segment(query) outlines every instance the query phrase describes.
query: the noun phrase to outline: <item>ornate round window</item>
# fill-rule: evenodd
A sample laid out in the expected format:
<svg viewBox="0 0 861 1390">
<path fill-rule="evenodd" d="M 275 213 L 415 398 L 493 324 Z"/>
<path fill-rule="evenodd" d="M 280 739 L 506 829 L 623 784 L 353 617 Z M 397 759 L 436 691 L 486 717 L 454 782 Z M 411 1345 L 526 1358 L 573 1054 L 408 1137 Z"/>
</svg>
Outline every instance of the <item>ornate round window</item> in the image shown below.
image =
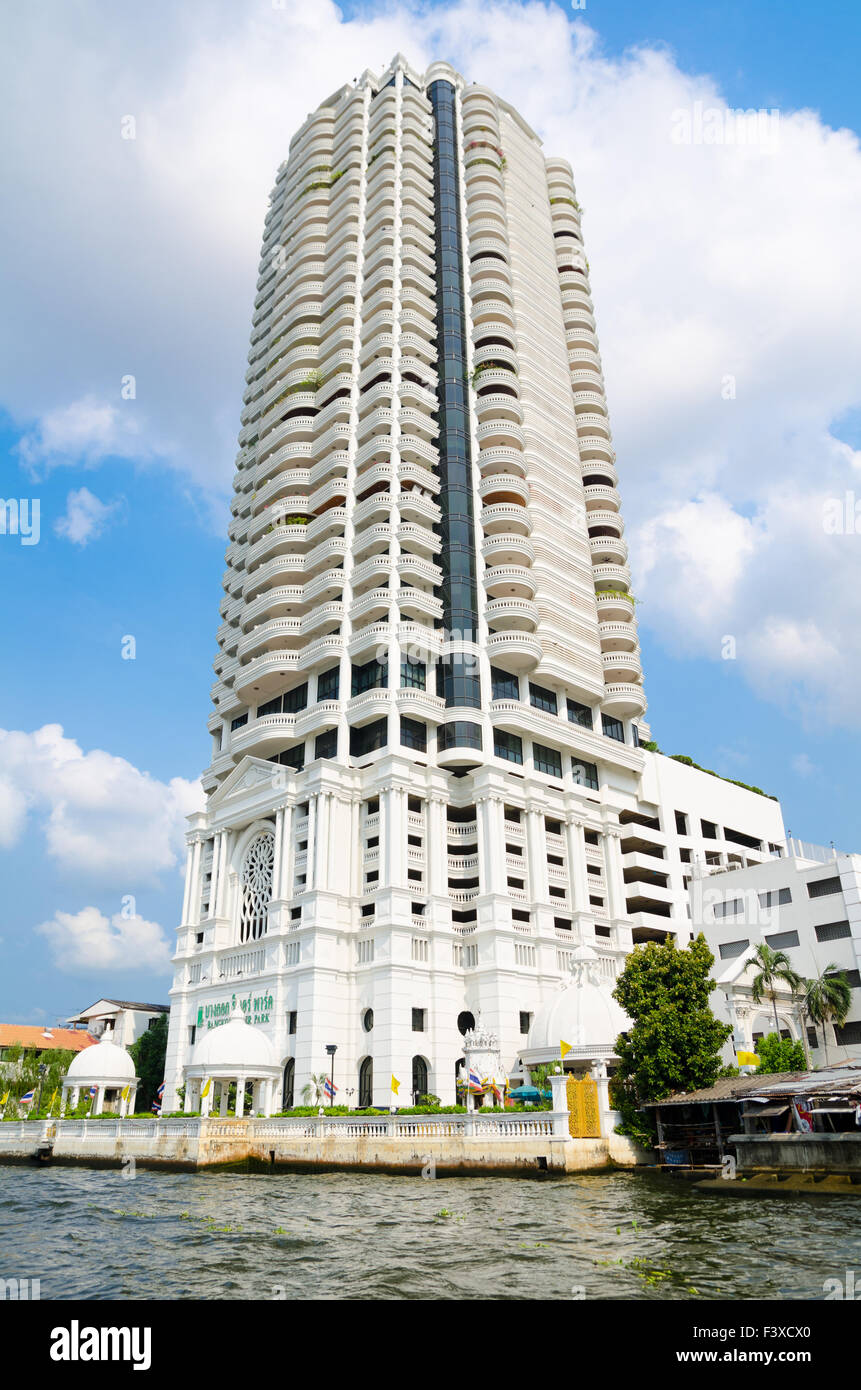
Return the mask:
<svg viewBox="0 0 861 1390">
<path fill-rule="evenodd" d="M 472 1013 L 467 1010 L 458 1014 L 457 1025 L 462 1036 L 475 1027 L 475 1019 Z"/>
<path fill-rule="evenodd" d="M 374 1013 L 372 1008 L 366 1008 L 362 1015 L 362 1024 L 364 1031 L 368 1033 L 372 1031 L 374 1024 Z"/>
</svg>

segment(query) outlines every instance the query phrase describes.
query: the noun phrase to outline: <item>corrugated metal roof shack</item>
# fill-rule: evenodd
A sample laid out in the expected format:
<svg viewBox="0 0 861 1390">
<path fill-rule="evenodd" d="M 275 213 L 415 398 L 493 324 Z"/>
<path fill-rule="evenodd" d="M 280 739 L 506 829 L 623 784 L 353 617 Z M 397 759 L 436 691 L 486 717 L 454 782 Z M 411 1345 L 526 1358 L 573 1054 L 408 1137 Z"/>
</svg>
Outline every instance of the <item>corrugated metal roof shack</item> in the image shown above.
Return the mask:
<svg viewBox="0 0 861 1390">
<path fill-rule="evenodd" d="M 712 1087 L 689 1093 L 681 1093 L 644 1105 L 641 1109 L 654 1111 L 658 1137 L 656 1152 L 658 1166 L 673 1169 L 720 1168 L 727 1153 L 737 1157 L 737 1139 L 743 1136 L 803 1135 L 815 1141 L 817 1135 L 845 1134 L 861 1138 L 861 1067 L 851 1064 L 820 1071 L 719 1078 Z"/>
</svg>

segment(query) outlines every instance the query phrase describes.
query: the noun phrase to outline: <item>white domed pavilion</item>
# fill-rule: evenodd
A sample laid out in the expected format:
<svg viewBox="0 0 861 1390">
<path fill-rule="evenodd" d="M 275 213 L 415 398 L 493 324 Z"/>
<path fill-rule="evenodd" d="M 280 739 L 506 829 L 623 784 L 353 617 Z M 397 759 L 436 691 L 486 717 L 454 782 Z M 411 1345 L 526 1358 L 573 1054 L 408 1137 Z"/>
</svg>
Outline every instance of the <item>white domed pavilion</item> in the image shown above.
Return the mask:
<svg viewBox="0 0 861 1390">
<path fill-rule="evenodd" d="M 138 1084 L 133 1061 L 126 1049 L 107 1039 L 86 1048 L 75 1056 L 62 1083 L 63 1102 L 76 1106 L 82 1093 L 86 1095 L 93 1091 L 92 1116 L 108 1111 L 115 1111 L 121 1115 L 133 1113 Z"/>
<path fill-rule="evenodd" d="M 583 944 L 573 952 L 574 959 L 570 981 L 547 999 L 535 1017 L 529 1032 L 527 1042 L 520 1055 L 526 1066 L 561 1061 L 560 1044 L 564 1042 L 570 1049 L 565 1058 L 566 1070 L 614 1060 L 617 1036 L 633 1027 L 631 1021 L 613 997 L 614 978 L 602 973 L 600 957 L 593 947 Z"/>
<path fill-rule="evenodd" d="M 272 1044 L 262 1031 L 247 1022 L 237 1004 L 227 1023 L 210 1029 L 196 1042 L 190 1063 L 185 1069 L 185 1110 L 210 1114 L 218 1100 L 218 1113 L 223 1116 L 228 1115 L 228 1100 L 231 1083 L 236 1085 L 235 1115 L 238 1119 L 246 1112 L 246 1087 L 251 1086 L 250 1114 L 272 1114 L 276 1092 L 281 1079 L 281 1069 Z"/>
</svg>

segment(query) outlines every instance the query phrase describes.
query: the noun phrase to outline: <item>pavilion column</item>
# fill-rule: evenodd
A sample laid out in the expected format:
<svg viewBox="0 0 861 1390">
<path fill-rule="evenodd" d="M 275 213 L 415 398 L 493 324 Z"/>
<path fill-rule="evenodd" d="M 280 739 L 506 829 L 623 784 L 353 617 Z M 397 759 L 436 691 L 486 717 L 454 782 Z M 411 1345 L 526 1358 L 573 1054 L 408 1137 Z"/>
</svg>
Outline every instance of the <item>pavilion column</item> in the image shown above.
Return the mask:
<svg viewBox="0 0 861 1390">
<path fill-rule="evenodd" d="M 235 1114 L 236 1118 L 241 1118 L 244 1114 L 246 1077 L 243 1075 L 236 1078 L 236 1093 Z"/>
<path fill-rule="evenodd" d="M 100 1084 L 97 1088 L 93 1107 L 91 1109 L 91 1114 L 96 1115 L 101 1115 L 103 1110 L 104 1096 L 104 1087 Z"/>
<path fill-rule="evenodd" d="M 203 1095 L 203 1089 L 206 1084 L 206 1080 L 204 1077 L 201 1087 L 201 1114 L 208 1117 L 211 1111 L 213 1097 L 212 1084 L 210 1082 L 210 1091 L 205 1095 Z"/>
<path fill-rule="evenodd" d="M 187 1080 L 186 1082 L 183 1108 L 184 1112 L 189 1113 L 193 1108 L 193 1098 L 192 1094 L 194 1082 Z"/>
<path fill-rule="evenodd" d="M 219 1113 L 220 1117 L 226 1117 L 228 1112 L 229 1082 L 225 1079 L 219 1082 L 220 1090 L 220 1096 Z"/>
</svg>

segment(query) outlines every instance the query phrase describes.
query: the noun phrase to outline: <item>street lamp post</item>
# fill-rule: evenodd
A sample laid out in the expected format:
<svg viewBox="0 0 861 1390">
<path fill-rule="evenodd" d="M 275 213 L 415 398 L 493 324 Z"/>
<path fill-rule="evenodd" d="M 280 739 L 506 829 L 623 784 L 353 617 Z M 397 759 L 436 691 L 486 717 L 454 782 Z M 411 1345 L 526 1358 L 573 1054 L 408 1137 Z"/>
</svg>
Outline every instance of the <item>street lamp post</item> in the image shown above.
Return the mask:
<svg viewBox="0 0 861 1390">
<path fill-rule="evenodd" d="M 38 1063 L 38 1069 L 39 1081 L 36 1102 L 34 1109 L 37 1120 L 38 1119 L 44 1080 L 46 1074 L 48 1069 L 46 1063 Z"/>
<path fill-rule="evenodd" d="M 325 1049 L 327 1054 L 330 1058 L 330 1108 L 334 1100 L 334 1060 L 337 1049 L 337 1045 L 333 1044 L 328 1044 Z"/>
</svg>

